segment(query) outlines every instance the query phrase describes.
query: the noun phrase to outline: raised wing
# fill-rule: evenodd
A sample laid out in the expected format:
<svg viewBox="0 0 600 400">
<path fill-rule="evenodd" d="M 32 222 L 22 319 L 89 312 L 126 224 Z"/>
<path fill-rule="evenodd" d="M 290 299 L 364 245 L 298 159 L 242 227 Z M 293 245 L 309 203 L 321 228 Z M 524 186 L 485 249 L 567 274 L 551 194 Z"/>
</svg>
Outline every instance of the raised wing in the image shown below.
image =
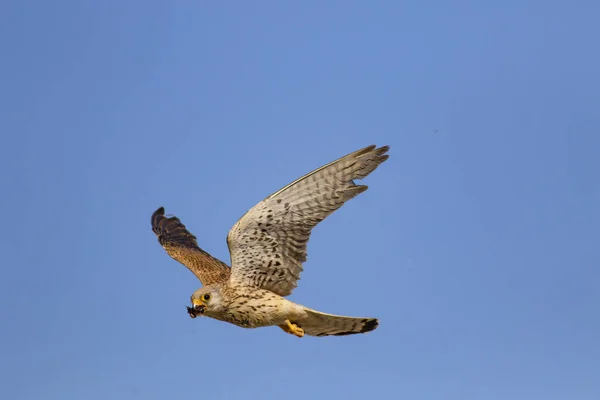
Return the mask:
<svg viewBox="0 0 600 400">
<path fill-rule="evenodd" d="M 350 199 L 367 190 L 367 186 L 357 185 L 352 180 L 365 178 L 390 156 L 385 154 L 389 149 L 388 145 L 378 148 L 373 145 L 352 153 L 319 168 L 300 178 L 263 200 L 247 212 L 231 229 L 227 238 L 232 264 L 231 282 L 263 288 L 284 296 L 289 295 L 297 285 L 307 253 L 307 244 L 312 229 L 320 222 Z"/>
<path fill-rule="evenodd" d="M 227 265 L 199 248 L 195 236 L 190 233 L 177 217 L 166 217 L 164 208 L 160 207 L 153 213 L 151 218 L 152 230 L 156 234 L 161 245 L 172 258 L 186 266 L 200 280 L 203 285 L 208 285 L 227 280 L 229 278 L 231 270 Z"/>
</svg>

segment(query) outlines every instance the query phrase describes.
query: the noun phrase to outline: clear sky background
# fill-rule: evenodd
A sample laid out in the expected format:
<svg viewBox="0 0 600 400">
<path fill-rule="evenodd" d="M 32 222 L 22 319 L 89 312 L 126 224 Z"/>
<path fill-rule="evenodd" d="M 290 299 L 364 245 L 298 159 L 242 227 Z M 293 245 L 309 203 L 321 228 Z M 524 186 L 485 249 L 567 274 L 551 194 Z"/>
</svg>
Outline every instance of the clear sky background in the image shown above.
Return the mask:
<svg viewBox="0 0 600 400">
<path fill-rule="evenodd" d="M 2 205 L 0 304 L 0 397 L 4 399 L 320 399 L 600 399 L 600 77 L 598 1 L 307 1 L 303 2 L 127 1 L 19 1 L 0 4 L 0 82 Z M 363 182 L 371 188 L 315 228 L 300 285 L 290 299 L 327 312 L 380 318 L 380 329 L 363 336 L 298 339 L 275 328 L 248 330 L 205 318 L 191 320 L 184 309 L 198 283 L 192 274 L 165 254 L 150 229 L 150 214 L 159 206 L 180 217 L 207 251 L 229 263 L 225 238 L 229 229 L 244 212 L 267 195 L 322 164 L 369 144 L 391 145 L 391 158 Z"/>
</svg>

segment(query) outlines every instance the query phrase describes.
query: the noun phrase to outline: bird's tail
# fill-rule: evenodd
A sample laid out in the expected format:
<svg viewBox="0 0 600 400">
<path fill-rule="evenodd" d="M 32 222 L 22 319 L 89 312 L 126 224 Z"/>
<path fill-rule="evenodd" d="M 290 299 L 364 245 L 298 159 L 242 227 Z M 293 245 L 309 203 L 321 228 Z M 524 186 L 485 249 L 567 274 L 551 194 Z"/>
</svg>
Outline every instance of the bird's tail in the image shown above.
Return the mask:
<svg viewBox="0 0 600 400">
<path fill-rule="evenodd" d="M 361 318 L 333 315 L 319 312 L 305 307 L 306 318 L 296 322 L 304 331 L 305 335 L 316 336 L 325 336 L 332 335 L 339 336 L 363 333 L 371 331 L 377 328 L 378 324 L 378 319 L 372 318 Z"/>
</svg>

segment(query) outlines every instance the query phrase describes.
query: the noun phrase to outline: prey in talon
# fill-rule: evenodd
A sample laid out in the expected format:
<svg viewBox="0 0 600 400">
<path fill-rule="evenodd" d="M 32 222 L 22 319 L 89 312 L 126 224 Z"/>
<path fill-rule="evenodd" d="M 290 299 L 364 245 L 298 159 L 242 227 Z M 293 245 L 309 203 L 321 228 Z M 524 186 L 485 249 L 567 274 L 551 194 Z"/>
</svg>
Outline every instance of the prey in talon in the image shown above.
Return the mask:
<svg viewBox="0 0 600 400">
<path fill-rule="evenodd" d="M 246 328 L 277 326 L 287 333 L 298 337 L 359 334 L 373 331 L 379 325 L 376 318 L 341 316 L 321 312 L 285 299 L 296 287 L 307 256 L 307 244 L 313 228 L 348 201 L 366 191 L 367 186 L 354 183 L 365 178 L 387 159 L 388 146 L 378 147 L 371 145 L 329 163 L 296 180 L 258 203 L 239 219 L 229 232 L 227 242 L 231 258 L 231 267 L 200 248 L 195 237 L 176 216 L 165 216 L 165 210 L 162 206 L 152 214 L 151 224 L 160 244 L 172 258 L 186 266 L 201 282 L 203 287 L 194 292 L 187 310 L 190 317 L 205 316 Z M 357 232 L 355 245 L 359 245 L 364 232 Z M 369 267 L 369 274 L 378 265 L 374 261 Z"/>
</svg>

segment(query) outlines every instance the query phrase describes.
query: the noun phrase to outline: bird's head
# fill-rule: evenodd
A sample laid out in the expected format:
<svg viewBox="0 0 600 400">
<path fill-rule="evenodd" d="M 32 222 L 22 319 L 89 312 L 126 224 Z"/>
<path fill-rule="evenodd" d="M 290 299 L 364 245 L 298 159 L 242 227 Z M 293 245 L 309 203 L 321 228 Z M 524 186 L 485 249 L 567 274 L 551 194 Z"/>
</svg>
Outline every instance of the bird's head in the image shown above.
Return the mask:
<svg viewBox="0 0 600 400">
<path fill-rule="evenodd" d="M 197 290 L 191 297 L 191 301 L 192 307 L 187 307 L 190 317 L 194 318 L 199 315 L 205 315 L 210 316 L 221 312 L 223 307 L 221 300 L 220 292 L 218 287 L 204 287 Z"/>
</svg>

